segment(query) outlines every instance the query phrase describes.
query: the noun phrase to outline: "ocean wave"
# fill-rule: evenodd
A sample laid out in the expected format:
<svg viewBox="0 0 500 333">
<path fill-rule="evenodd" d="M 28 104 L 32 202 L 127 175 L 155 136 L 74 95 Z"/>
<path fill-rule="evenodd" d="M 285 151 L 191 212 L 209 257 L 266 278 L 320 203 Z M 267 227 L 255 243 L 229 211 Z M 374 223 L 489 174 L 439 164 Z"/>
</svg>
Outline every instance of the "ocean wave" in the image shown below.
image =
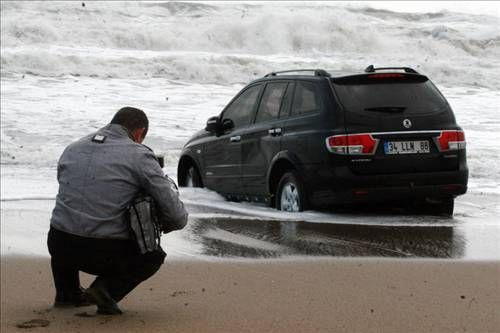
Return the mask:
<svg viewBox="0 0 500 333">
<path fill-rule="evenodd" d="M 173 80 L 218 84 L 246 83 L 270 72 L 286 69 L 311 68 L 323 68 L 335 75 L 360 72 L 371 63 L 381 66 L 409 66 L 428 76 L 435 82 L 448 86 L 477 86 L 497 89 L 500 85 L 497 79 L 500 74 L 499 60 L 478 58 L 465 58 L 461 56 L 450 56 L 444 59 L 429 55 L 416 59 L 410 59 L 403 55 L 387 57 L 380 55 L 375 56 L 338 53 L 329 54 L 321 53 L 307 57 L 280 55 L 269 56 L 245 54 L 228 54 L 197 52 L 150 52 L 146 55 L 132 52 L 117 52 L 111 49 L 107 56 L 85 52 L 70 52 L 66 49 L 63 53 L 54 50 L 30 51 L 8 50 L 3 52 L 1 59 L 2 77 L 16 77 L 27 75 L 50 77 L 80 76 L 102 78 L 165 78 Z"/>
<path fill-rule="evenodd" d="M 414 13 L 398 13 L 366 7 L 356 8 L 331 5 L 277 4 L 212 4 L 169 2 L 165 3 L 99 2 L 87 3 L 84 8 L 80 2 L 1 2 L 1 37 L 2 41 L 1 70 L 4 75 L 19 73 L 52 76 L 72 75 L 106 77 L 163 77 L 224 84 L 244 81 L 272 70 L 310 66 L 338 70 L 344 69 L 358 71 L 372 63 L 383 65 L 408 65 L 422 69 L 428 74 L 445 82 L 498 87 L 497 79 L 499 73 L 500 45 L 499 18 L 446 12 L 418 14 Z"/>
</svg>

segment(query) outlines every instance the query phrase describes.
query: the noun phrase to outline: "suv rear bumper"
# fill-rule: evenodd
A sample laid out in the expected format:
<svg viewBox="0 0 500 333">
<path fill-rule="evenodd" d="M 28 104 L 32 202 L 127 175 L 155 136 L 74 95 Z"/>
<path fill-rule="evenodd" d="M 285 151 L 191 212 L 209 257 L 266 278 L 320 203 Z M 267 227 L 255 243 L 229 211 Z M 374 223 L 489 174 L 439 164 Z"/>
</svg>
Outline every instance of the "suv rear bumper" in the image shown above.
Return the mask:
<svg viewBox="0 0 500 333">
<path fill-rule="evenodd" d="M 315 173 L 305 171 L 305 181 L 311 204 L 319 206 L 338 204 L 345 204 L 365 202 L 385 202 L 429 198 L 440 198 L 455 197 L 467 192 L 468 171 L 466 167 L 453 171 L 433 172 L 362 176 L 354 174 L 346 167 L 341 167 L 334 170 L 322 170 L 318 173 L 318 166 L 309 169 Z"/>
</svg>

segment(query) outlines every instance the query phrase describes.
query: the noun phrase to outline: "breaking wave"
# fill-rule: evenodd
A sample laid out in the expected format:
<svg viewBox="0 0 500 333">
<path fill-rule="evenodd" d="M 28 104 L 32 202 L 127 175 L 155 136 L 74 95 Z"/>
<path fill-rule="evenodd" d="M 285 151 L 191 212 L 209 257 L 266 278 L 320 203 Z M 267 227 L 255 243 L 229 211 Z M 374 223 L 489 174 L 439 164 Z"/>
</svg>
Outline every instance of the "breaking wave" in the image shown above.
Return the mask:
<svg viewBox="0 0 500 333">
<path fill-rule="evenodd" d="M 274 70 L 302 67 L 320 67 L 336 72 L 360 71 L 369 64 L 408 66 L 416 68 L 442 84 L 455 85 L 476 85 L 497 88 L 500 64 L 500 18 L 447 12 L 416 14 L 337 5 L 299 4 L 213 4 L 172 2 L 140 3 L 95 2 L 83 4 L 79 2 L 1 2 L 1 37 L 2 43 L 1 66 L 2 75 L 31 74 L 45 76 L 63 76 L 67 75 L 124 78 L 157 77 L 223 84 L 242 82 Z"/>
</svg>

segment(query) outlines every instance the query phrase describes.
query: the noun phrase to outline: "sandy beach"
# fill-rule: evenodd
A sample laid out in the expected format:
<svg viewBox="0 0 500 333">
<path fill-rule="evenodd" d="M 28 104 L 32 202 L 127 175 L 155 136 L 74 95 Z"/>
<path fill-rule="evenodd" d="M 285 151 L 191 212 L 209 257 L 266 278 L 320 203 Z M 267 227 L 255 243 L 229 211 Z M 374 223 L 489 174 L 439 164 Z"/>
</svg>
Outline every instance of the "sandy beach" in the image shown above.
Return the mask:
<svg viewBox="0 0 500 333">
<path fill-rule="evenodd" d="M 1 261 L 1 331 L 5 333 L 31 331 L 44 332 L 459 332 L 497 332 L 500 328 L 500 262 L 481 262 L 444 260 L 356 259 L 342 259 L 234 260 L 169 260 L 156 275 L 141 285 L 119 304 L 125 312 L 122 316 L 96 316 L 94 307 L 63 309 L 51 308 L 54 295 L 48 258 L 4 256 Z M 83 274 L 82 284 L 88 285 L 92 277 Z"/>
</svg>

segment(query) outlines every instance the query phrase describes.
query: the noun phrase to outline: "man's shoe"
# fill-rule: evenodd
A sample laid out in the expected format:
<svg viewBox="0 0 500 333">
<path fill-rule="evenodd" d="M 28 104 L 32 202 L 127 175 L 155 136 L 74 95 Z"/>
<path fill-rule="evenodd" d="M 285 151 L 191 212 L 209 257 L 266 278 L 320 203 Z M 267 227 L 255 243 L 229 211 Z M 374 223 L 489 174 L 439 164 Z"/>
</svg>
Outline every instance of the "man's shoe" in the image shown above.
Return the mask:
<svg viewBox="0 0 500 333">
<path fill-rule="evenodd" d="M 63 292 L 57 292 L 55 298 L 54 307 L 61 308 L 79 307 L 88 306 L 93 304 L 85 295 L 83 290 L 79 290 L 79 291 L 67 293 Z"/>
<path fill-rule="evenodd" d="M 102 315 L 118 315 L 124 313 L 118 307 L 117 305 L 116 308 L 108 308 L 100 307 L 98 306 L 96 313 Z"/>
<path fill-rule="evenodd" d="M 98 306 L 97 312 L 98 314 L 113 315 L 121 314 L 123 313 L 120 309 L 117 304 L 109 294 L 105 287 L 97 283 L 95 283 L 85 291 L 86 298 Z"/>
</svg>

